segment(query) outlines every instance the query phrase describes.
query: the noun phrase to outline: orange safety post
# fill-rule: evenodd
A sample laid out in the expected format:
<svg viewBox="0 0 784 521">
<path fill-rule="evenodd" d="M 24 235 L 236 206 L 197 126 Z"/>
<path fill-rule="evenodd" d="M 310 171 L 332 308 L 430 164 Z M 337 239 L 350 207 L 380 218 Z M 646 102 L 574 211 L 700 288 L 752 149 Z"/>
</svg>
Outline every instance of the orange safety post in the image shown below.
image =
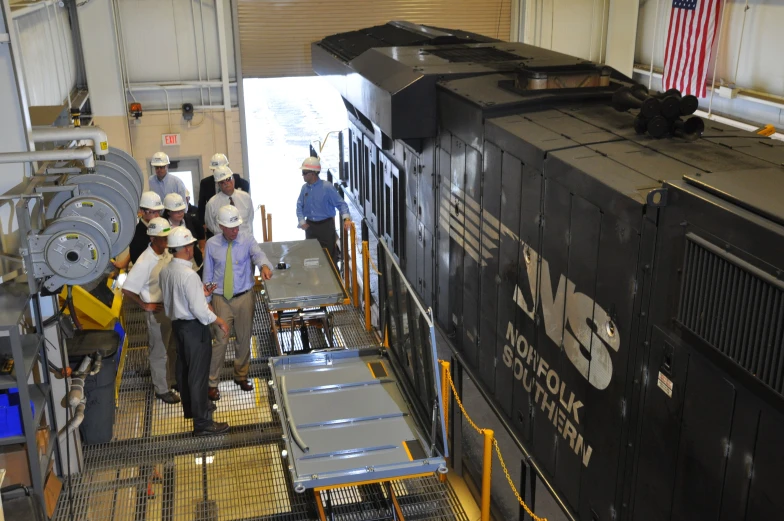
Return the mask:
<svg viewBox="0 0 784 521">
<path fill-rule="evenodd" d="M 494 432 L 489 429 L 484 429 L 483 432 L 484 439 L 483 456 L 482 481 L 480 515 L 480 521 L 490 521 L 491 478 L 492 476 L 492 463 Z"/>
<path fill-rule="evenodd" d="M 268 242 L 267 222 L 266 211 L 265 205 L 260 205 L 260 209 L 262 224 L 262 236 L 263 242 Z"/>
<path fill-rule="evenodd" d="M 355 308 L 359 307 L 358 283 L 357 262 L 356 233 L 356 228 L 353 221 L 350 226 L 351 253 L 352 273 L 352 283 L 353 299 Z"/>
<path fill-rule="evenodd" d="M 365 320 L 365 325 L 366 331 L 370 332 L 372 330 L 371 317 L 370 290 L 370 268 L 369 266 L 370 262 L 369 245 L 368 241 L 362 241 L 363 263 L 363 285 Z"/>
<path fill-rule="evenodd" d="M 273 241 L 272 230 L 272 216 L 271 214 L 267 214 L 267 236 L 266 241 L 271 242 Z"/>
<path fill-rule="evenodd" d="M 350 276 L 349 269 L 350 271 L 349 250 L 349 232 L 343 227 L 341 235 L 341 246 L 343 254 L 343 260 L 342 265 L 344 280 L 344 285 L 346 292 L 350 297 L 351 293 L 350 284 Z"/>
</svg>

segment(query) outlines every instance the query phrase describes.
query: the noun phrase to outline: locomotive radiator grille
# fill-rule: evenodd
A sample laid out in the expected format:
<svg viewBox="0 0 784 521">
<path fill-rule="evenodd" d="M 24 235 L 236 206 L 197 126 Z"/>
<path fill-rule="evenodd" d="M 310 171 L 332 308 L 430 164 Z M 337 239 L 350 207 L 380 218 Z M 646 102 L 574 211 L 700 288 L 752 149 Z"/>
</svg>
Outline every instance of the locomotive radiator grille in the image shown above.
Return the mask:
<svg viewBox="0 0 784 521">
<path fill-rule="evenodd" d="M 701 238 L 690 234 L 687 238 L 679 306 L 677 320 L 694 334 L 730 358 L 758 379 L 780 394 L 784 395 L 784 294 L 778 282 L 767 274 L 724 252 Z"/>
</svg>

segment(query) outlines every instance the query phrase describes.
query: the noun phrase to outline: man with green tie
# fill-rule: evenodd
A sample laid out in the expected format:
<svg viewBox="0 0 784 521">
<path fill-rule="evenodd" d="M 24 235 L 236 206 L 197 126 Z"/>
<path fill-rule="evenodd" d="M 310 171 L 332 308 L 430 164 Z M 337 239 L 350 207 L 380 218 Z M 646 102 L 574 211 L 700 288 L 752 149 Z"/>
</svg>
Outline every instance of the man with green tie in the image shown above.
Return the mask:
<svg viewBox="0 0 784 521">
<path fill-rule="evenodd" d="M 204 261 L 203 281 L 207 284 L 216 284 L 211 301 L 215 314 L 228 324 L 228 331 L 224 332 L 219 327 L 213 327 L 213 336 L 215 340 L 212 351 L 208 396 L 213 402 L 220 399 L 219 383 L 230 333 L 233 325 L 237 339 L 234 364 L 234 382 L 244 391 L 250 391 L 254 389 L 247 377 L 249 368 L 251 335 L 254 309 L 254 265 L 260 267 L 262 279 L 269 280 L 272 276 L 272 265 L 253 237 L 247 233 L 239 230 L 243 221 L 236 206 L 226 205 L 219 209 L 216 219 L 222 233 L 207 240 Z"/>
</svg>

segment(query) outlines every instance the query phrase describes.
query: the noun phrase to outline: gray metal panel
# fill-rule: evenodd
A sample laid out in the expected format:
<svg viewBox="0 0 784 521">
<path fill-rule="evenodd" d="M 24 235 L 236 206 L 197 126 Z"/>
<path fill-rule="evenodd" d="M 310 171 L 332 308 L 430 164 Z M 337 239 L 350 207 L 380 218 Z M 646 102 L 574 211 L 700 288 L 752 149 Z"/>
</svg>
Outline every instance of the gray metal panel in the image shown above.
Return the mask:
<svg viewBox="0 0 784 521">
<path fill-rule="evenodd" d="M 784 141 L 774 140 L 774 139 L 757 136 L 749 132 L 747 137 L 713 137 L 705 138 L 705 140 L 731 149 L 735 151 L 761 159 L 779 166 L 784 166 Z"/>
<path fill-rule="evenodd" d="M 335 269 L 316 239 L 309 240 L 265 243 L 259 245 L 272 263 L 285 262 L 290 268 L 283 270 L 275 269 L 273 278 L 264 283 L 265 288 L 264 297 L 269 309 L 276 310 L 328 305 L 342 303 L 346 296 Z M 314 266 L 306 266 L 305 261 L 313 262 Z"/>
<path fill-rule="evenodd" d="M 421 172 L 418 176 L 418 217 L 432 235 L 435 231 L 435 224 L 436 214 L 438 207 L 438 202 L 435 190 L 435 162 L 436 148 L 434 140 L 425 140 L 419 162 Z"/>
<path fill-rule="evenodd" d="M 522 116 L 508 116 L 486 120 L 486 139 L 497 145 L 503 150 L 512 153 L 526 164 L 539 170 L 543 170 L 543 164 L 546 153 L 555 150 L 579 146 L 577 142 L 545 128 L 538 124 Z"/>
<path fill-rule="evenodd" d="M 270 359 L 274 392 L 285 433 L 292 480 L 297 491 L 317 487 L 332 487 L 361 481 L 385 479 L 446 470 L 444 458 L 439 454 L 417 459 L 404 446 L 404 441 L 415 440 L 427 456 L 430 448 L 415 423 L 404 394 L 387 358 L 376 349 L 288 356 Z M 374 376 L 371 365 L 382 365 L 386 375 Z"/>
</svg>

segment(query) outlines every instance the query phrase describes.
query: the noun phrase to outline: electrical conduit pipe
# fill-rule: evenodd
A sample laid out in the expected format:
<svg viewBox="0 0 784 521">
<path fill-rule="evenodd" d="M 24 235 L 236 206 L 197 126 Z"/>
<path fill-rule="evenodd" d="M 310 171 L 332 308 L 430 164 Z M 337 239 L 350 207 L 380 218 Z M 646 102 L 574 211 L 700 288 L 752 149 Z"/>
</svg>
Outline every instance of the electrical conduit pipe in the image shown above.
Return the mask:
<svg viewBox="0 0 784 521">
<path fill-rule="evenodd" d="M 86 127 L 64 127 L 36 128 L 31 131 L 31 141 L 35 143 L 41 143 L 59 141 L 84 140 L 93 142 L 92 148 L 95 155 L 100 156 L 108 154 L 108 139 L 107 135 L 101 128 L 93 126 Z"/>
<path fill-rule="evenodd" d="M 80 147 L 76 148 L 36 151 L 15 152 L 7 153 L 0 153 L 0 163 L 24 163 L 48 161 L 63 161 L 78 160 L 83 161 L 86 168 L 95 168 L 95 161 L 93 151 L 90 147 Z"/>
</svg>

